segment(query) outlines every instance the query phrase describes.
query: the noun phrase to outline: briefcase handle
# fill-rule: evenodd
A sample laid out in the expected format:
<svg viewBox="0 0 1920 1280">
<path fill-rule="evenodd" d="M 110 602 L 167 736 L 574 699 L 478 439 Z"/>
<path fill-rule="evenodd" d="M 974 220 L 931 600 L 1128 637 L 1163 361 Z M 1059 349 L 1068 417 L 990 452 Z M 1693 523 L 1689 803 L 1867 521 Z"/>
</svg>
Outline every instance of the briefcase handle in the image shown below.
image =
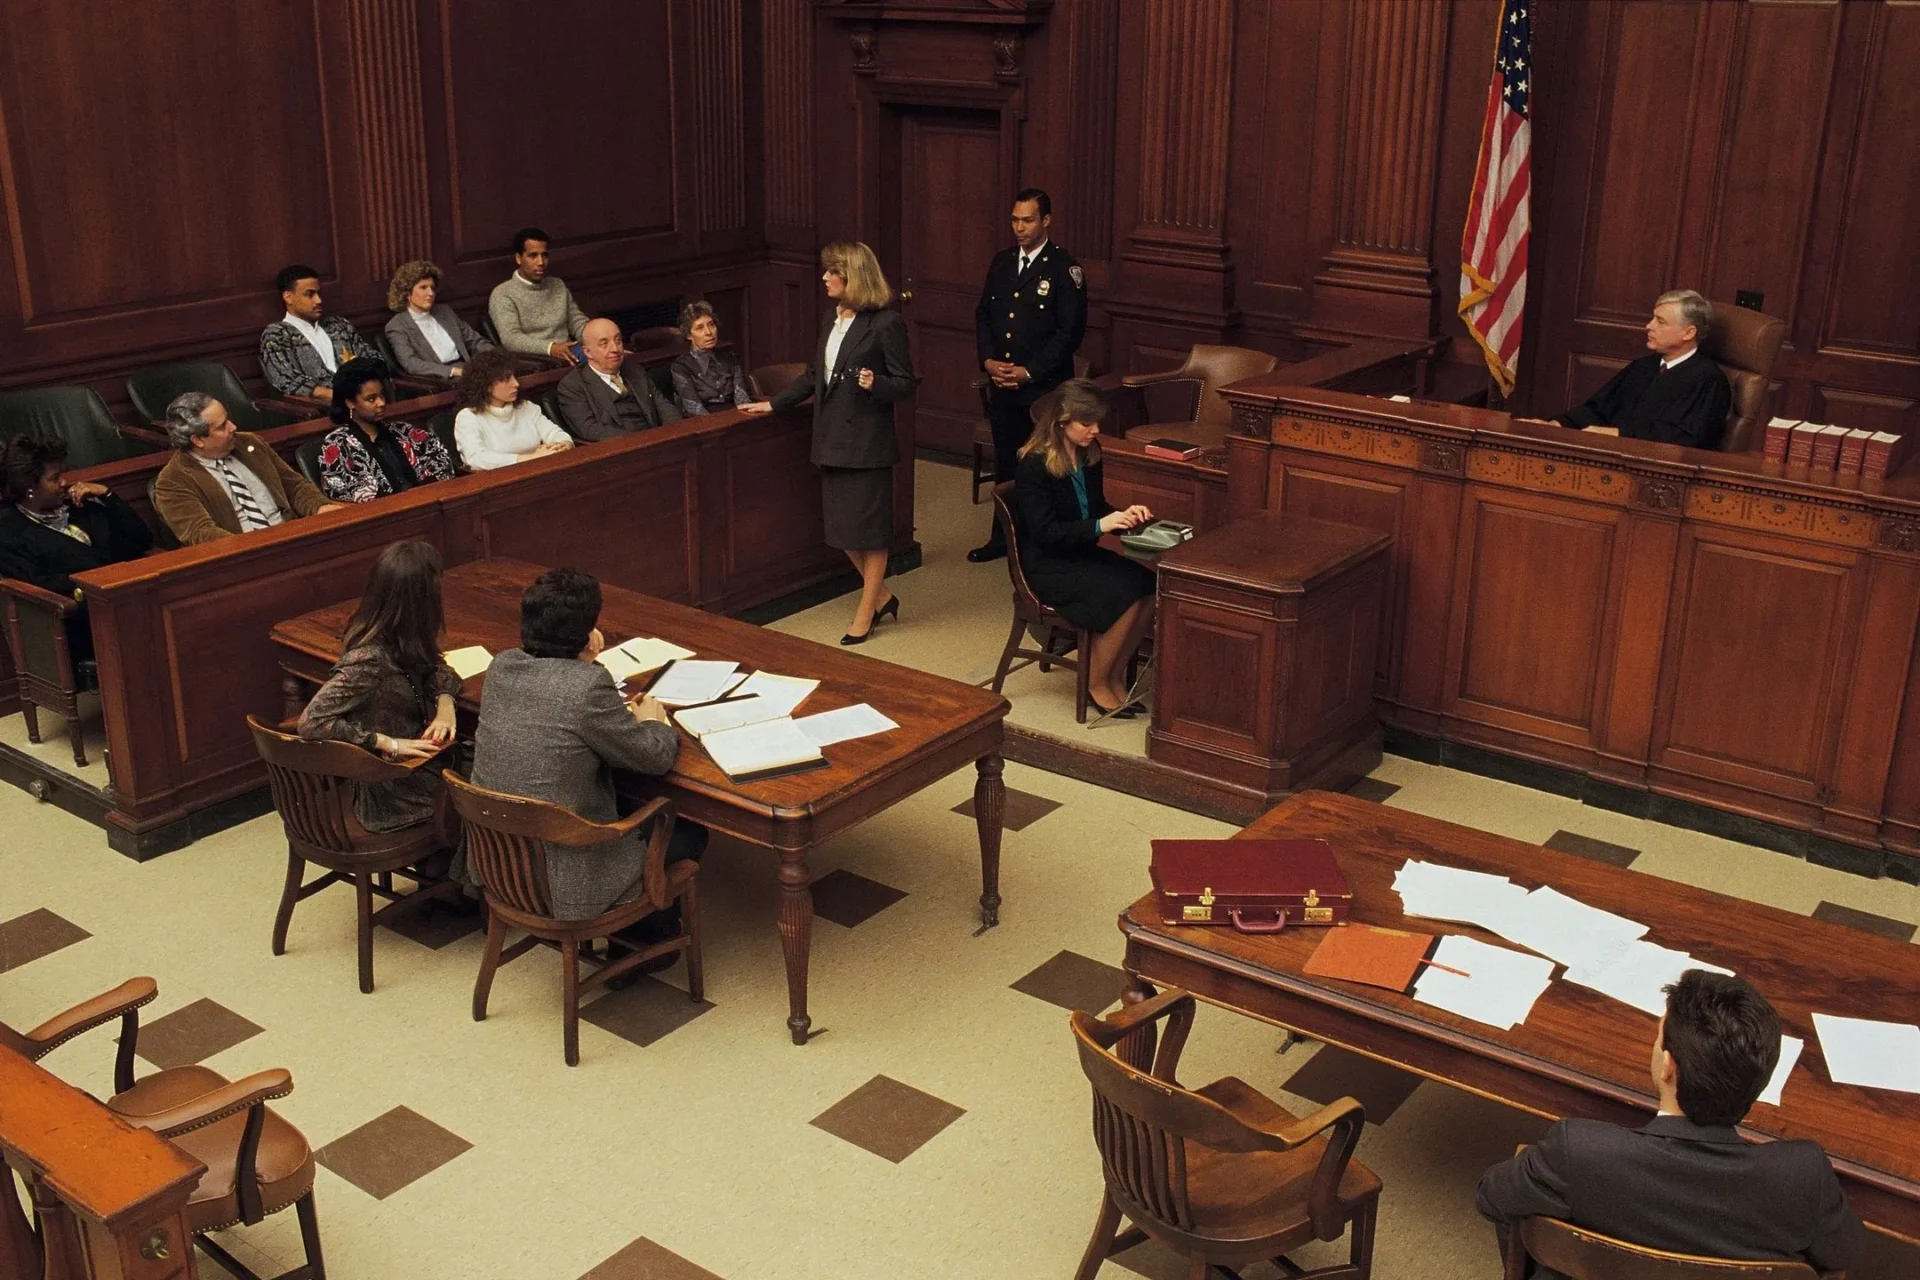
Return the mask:
<svg viewBox="0 0 1920 1280">
<path fill-rule="evenodd" d="M 1240 908 L 1233 908 L 1229 913 L 1231 921 L 1237 931 L 1248 934 L 1266 934 L 1279 933 L 1285 928 L 1286 918 L 1284 909 L 1279 911 L 1275 920 L 1269 923 L 1250 923 L 1243 919 Z"/>
</svg>

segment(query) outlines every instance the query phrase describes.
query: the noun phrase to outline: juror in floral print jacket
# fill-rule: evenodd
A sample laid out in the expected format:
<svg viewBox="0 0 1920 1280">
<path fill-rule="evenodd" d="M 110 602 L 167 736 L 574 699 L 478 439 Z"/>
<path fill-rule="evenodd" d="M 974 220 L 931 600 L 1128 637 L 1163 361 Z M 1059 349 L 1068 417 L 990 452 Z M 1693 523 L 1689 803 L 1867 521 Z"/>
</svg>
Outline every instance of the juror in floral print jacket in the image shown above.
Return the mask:
<svg viewBox="0 0 1920 1280">
<path fill-rule="evenodd" d="M 402 421 L 382 421 L 376 429 L 393 445 L 392 462 L 404 461 L 412 478 L 396 486 L 374 456 L 375 447 L 353 423 L 341 424 L 324 437 L 319 457 L 321 486 L 331 501 L 363 503 L 413 486 L 452 478 L 458 468 L 442 443 L 430 430 Z"/>
</svg>

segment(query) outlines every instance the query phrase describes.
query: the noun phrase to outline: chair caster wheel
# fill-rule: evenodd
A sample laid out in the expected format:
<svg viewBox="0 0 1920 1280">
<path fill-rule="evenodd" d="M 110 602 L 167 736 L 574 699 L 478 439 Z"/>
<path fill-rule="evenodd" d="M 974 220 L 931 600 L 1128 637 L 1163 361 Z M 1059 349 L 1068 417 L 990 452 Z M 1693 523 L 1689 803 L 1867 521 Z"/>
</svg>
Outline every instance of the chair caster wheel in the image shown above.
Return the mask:
<svg viewBox="0 0 1920 1280">
<path fill-rule="evenodd" d="M 46 780 L 36 778 L 29 782 L 27 789 L 36 801 L 44 803 L 50 799 L 51 789 Z"/>
</svg>

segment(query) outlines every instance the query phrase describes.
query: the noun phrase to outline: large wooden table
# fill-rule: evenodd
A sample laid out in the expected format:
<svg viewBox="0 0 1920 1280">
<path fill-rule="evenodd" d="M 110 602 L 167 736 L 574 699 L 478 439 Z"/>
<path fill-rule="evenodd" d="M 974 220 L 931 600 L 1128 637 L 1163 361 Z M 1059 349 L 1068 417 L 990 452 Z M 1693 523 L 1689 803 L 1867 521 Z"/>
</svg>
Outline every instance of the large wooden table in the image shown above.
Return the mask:
<svg viewBox="0 0 1920 1280">
<path fill-rule="evenodd" d="M 1548 883 L 1581 901 L 1650 925 L 1649 940 L 1726 967 L 1753 982 L 1777 1009 L 1788 1032 L 1807 1041 L 1778 1106 L 1756 1104 L 1741 1129 L 1750 1139 L 1806 1138 L 1824 1146 L 1862 1218 L 1879 1230 L 1920 1243 L 1920 1096 L 1832 1083 L 1810 1021 L 1812 1012 L 1909 1021 L 1920 1014 L 1920 949 L 1877 936 L 1345 796 L 1311 791 L 1292 797 L 1240 833 L 1243 838 L 1322 837 L 1333 846 L 1354 896 L 1354 919 L 1376 925 L 1502 941 L 1475 928 L 1404 917 L 1390 881 L 1402 862 L 1412 858 L 1508 876 L 1527 888 Z M 1205 1000 L 1545 1117 L 1583 1116 L 1638 1127 L 1657 1109 L 1646 1067 L 1655 1018 L 1565 980 L 1555 980 L 1520 1027 L 1505 1032 L 1379 988 L 1303 975 L 1302 966 L 1323 935 L 1307 928 L 1258 938 L 1220 929 L 1165 926 L 1150 893 L 1120 917 L 1132 998 L 1148 995 L 1155 984 L 1185 988 Z"/>
<path fill-rule="evenodd" d="M 982 870 L 981 917 L 986 928 L 998 923 L 998 876 L 1004 794 L 1001 747 L 1008 702 L 996 693 L 603 584 L 602 631 L 610 645 L 638 635 L 666 638 L 707 658 L 737 660 L 744 669 L 820 679 L 821 684 L 800 708 L 805 715 L 866 701 L 900 725 L 899 729 L 826 747 L 830 767 L 742 785 L 732 784 L 687 734 L 672 771 L 664 780 L 627 776 L 622 785 L 640 798 L 668 794 L 679 815 L 777 853 L 782 894 L 779 920 L 790 995 L 789 1025 L 795 1045 L 808 1037 L 807 982 L 813 912 L 807 856 L 811 848 L 969 763 L 976 766 L 975 811 Z M 519 646 L 519 596 L 542 568 L 519 561 L 497 560 L 467 563 L 446 573 L 443 589 L 448 649 L 481 644 L 494 653 Z M 323 680 L 340 651 L 340 637 L 357 601 L 347 601 L 281 623 L 271 632 L 289 682 L 290 703 Z M 460 698 L 464 711 L 477 714 L 483 675 L 468 680 Z"/>
</svg>

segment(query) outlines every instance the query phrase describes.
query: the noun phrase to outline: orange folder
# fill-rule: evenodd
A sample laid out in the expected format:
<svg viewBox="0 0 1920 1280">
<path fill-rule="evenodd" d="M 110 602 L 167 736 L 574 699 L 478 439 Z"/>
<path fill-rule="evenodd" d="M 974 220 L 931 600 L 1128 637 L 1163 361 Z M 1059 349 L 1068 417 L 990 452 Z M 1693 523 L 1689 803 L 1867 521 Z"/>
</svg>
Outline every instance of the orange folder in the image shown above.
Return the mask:
<svg viewBox="0 0 1920 1280">
<path fill-rule="evenodd" d="M 1338 978 L 1405 992 L 1435 941 L 1435 935 L 1354 923 L 1342 929 L 1329 930 L 1302 970 L 1308 975 Z"/>
</svg>

